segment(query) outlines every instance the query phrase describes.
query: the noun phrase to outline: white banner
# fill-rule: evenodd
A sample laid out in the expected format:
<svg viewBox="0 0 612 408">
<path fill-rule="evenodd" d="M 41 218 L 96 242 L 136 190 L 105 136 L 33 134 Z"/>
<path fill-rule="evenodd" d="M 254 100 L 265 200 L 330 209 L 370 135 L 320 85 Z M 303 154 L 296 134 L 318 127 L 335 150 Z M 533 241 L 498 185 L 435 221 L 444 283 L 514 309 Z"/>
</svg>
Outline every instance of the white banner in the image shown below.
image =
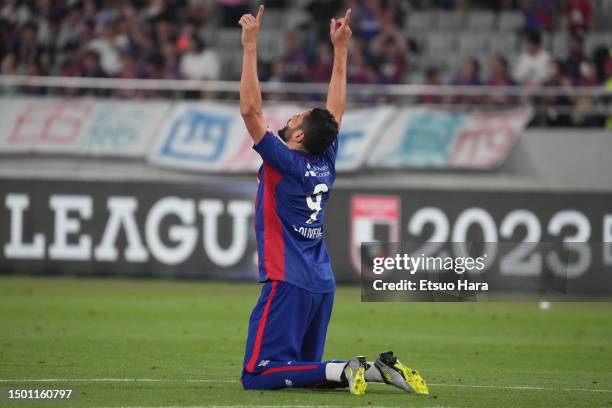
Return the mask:
<svg viewBox="0 0 612 408">
<path fill-rule="evenodd" d="M 403 167 L 422 168 L 493 168 L 503 163 L 533 114 L 530 109 L 519 109 L 502 112 L 490 113 L 479 112 L 468 114 L 439 111 L 423 108 L 407 108 L 401 110 L 395 119 L 385 131 L 367 163 L 372 167 L 395 168 Z"/>
<path fill-rule="evenodd" d="M 157 165 L 183 169 L 206 171 L 233 172 L 255 171 L 262 161 L 252 147 L 252 141 L 243 123 L 238 107 L 215 104 L 193 103 L 181 103 L 175 105 L 160 129 L 159 137 L 149 157 L 150 162 Z M 375 109 L 366 109 L 347 112 L 344 117 L 339 138 L 340 143 L 337 164 L 338 171 L 348 171 L 358 169 L 365 160 L 369 147 L 382 127 L 391 117 L 394 108 L 384 107 Z M 293 114 L 301 112 L 306 108 L 295 105 L 265 106 L 264 113 L 268 127 L 276 133 L 284 126 Z"/>
<path fill-rule="evenodd" d="M 177 103 L 154 101 L 131 101 L 21 97 L 17 98 L 0 98 L 0 152 L 41 153 L 93 156 L 145 158 L 150 164 L 182 170 L 234 173 L 255 171 L 262 161 L 252 148 L 252 141 L 241 118 L 238 105 L 199 102 Z M 423 168 L 494 168 L 505 160 L 531 116 L 530 109 L 520 109 L 503 112 L 462 114 L 422 108 L 397 109 L 389 106 L 348 111 L 344 116 L 339 139 L 337 171 L 355 171 L 367 162 L 371 167 L 394 168 L 402 167 Z M 263 107 L 269 128 L 277 134 L 291 116 L 307 108 L 289 104 Z"/>
<path fill-rule="evenodd" d="M 373 146 L 378 139 L 387 133 L 384 129 L 386 124 L 391 121 L 396 109 L 388 106 L 384 106 L 378 108 L 353 110 L 347 111 L 343 118 L 339 136 L 339 141 L 338 156 L 336 162 L 336 167 L 337 171 L 354 171 L 361 167 L 366 160 Z"/>
<path fill-rule="evenodd" d="M 0 98 L 0 152 L 41 153 L 55 153 L 73 155 L 113 156 L 124 157 L 145 157 L 150 141 L 170 106 L 169 102 L 147 102 L 103 101 L 86 99 L 28 98 Z"/>
<path fill-rule="evenodd" d="M 206 171 L 233 172 L 255 171 L 262 161 L 252 147 L 253 143 L 240 116 L 239 107 L 226 105 L 207 103 L 176 103 L 167 118 L 161 126 L 158 138 L 148 158 L 152 164 L 182 169 Z M 268 126 L 275 132 L 284 126 L 290 116 L 301 110 L 298 106 L 286 105 L 284 106 L 268 107 L 264 109 Z"/>
</svg>

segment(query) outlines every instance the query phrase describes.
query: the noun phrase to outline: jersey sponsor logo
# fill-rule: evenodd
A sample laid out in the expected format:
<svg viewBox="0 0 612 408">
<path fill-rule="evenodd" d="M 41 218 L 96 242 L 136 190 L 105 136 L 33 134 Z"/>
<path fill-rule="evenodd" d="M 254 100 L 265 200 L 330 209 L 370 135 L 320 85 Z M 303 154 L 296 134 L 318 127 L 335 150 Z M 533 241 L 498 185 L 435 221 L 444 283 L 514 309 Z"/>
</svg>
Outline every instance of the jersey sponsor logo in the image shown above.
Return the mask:
<svg viewBox="0 0 612 408">
<path fill-rule="evenodd" d="M 262 360 L 258 363 L 258 367 L 266 367 L 270 362 L 270 360 Z"/>
<path fill-rule="evenodd" d="M 328 177 L 332 174 L 331 173 L 329 169 L 329 166 L 325 164 L 319 165 L 308 163 L 306 165 L 305 177 Z"/>
</svg>

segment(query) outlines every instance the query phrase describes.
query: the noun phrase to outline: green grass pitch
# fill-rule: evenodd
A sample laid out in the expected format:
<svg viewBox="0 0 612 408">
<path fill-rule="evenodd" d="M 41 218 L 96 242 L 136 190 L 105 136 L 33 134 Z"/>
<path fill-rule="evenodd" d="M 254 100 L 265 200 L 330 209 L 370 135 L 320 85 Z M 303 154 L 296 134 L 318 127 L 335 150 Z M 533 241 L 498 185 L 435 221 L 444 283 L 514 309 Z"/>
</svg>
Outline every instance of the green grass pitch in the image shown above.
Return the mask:
<svg viewBox="0 0 612 408">
<path fill-rule="evenodd" d="M 430 396 L 413 396 L 386 385 L 372 384 L 365 396 L 353 397 L 345 390 L 320 391 L 297 389 L 274 391 L 242 391 L 239 381 L 247 319 L 259 293 L 258 284 L 134 280 L 1 277 L 0 290 L 0 407 L 52 406 L 133 407 L 190 406 L 255 406 L 516 407 L 612 407 L 612 303 L 557 303 L 548 311 L 539 310 L 536 303 L 361 303 L 358 287 L 339 287 L 328 337 L 325 358 L 348 358 L 361 353 L 373 358 L 378 352 L 391 349 L 430 382 Z M 67 401 L 8 401 L 7 389 L 73 389 L 74 397 Z"/>
</svg>

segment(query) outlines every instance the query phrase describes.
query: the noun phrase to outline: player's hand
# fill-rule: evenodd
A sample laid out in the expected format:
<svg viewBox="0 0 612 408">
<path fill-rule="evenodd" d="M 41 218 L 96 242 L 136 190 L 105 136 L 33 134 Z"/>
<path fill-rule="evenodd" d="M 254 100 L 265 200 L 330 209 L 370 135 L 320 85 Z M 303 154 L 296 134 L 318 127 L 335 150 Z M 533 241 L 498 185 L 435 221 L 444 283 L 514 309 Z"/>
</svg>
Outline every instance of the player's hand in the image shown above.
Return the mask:
<svg viewBox="0 0 612 408">
<path fill-rule="evenodd" d="M 239 23 L 242 28 L 242 43 L 243 47 L 256 47 L 257 36 L 259 31 L 264 10 L 264 6 L 260 4 L 256 18 L 249 14 L 245 14 L 240 18 Z"/>
<path fill-rule="evenodd" d="M 335 49 L 347 49 L 350 38 L 351 38 L 352 32 L 349 26 L 350 19 L 351 13 L 350 7 L 346 12 L 345 17 L 340 19 L 332 19 L 330 25 L 330 35 L 332 43 Z"/>
</svg>

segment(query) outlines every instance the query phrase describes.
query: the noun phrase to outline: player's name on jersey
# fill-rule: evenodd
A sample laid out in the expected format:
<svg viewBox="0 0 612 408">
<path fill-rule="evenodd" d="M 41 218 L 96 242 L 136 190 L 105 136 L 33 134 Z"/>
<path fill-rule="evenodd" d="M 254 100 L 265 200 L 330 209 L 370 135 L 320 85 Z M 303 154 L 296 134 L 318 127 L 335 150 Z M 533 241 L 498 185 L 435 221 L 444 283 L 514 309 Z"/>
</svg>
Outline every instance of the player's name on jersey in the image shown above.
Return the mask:
<svg viewBox="0 0 612 408">
<path fill-rule="evenodd" d="M 372 283 L 372 288 L 376 291 L 412 291 L 416 292 L 421 291 L 453 291 L 457 290 L 462 291 L 488 291 L 488 283 L 484 282 L 473 282 L 466 280 L 458 280 L 455 282 L 437 282 L 426 279 L 421 279 L 417 281 L 405 280 L 406 279 L 393 282 L 386 282 L 382 280 L 374 280 Z"/>
<path fill-rule="evenodd" d="M 294 230 L 304 237 L 304 238 L 311 239 L 320 238 L 323 234 L 322 228 L 321 227 L 313 228 L 303 227 L 299 227 L 293 226 Z"/>
</svg>

